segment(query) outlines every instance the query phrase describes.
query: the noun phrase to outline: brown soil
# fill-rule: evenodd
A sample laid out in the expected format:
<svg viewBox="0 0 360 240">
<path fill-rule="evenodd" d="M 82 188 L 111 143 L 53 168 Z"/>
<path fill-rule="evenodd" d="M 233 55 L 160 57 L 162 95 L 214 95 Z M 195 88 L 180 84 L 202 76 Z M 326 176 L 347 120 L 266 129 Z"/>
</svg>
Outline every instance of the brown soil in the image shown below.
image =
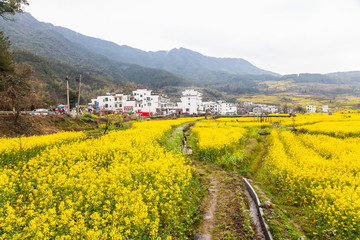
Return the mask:
<svg viewBox="0 0 360 240">
<path fill-rule="evenodd" d="M 237 173 L 225 171 L 221 168 L 202 162 L 196 162 L 196 167 L 201 173 L 204 183 L 208 185 L 209 193 L 201 208 L 203 213 L 204 219 L 198 230 L 199 234 L 194 239 L 256 239 L 256 228 L 251 222 L 249 212 L 249 205 L 241 175 Z"/>
<path fill-rule="evenodd" d="M 23 115 L 19 117 L 17 122 L 15 124 L 13 115 L 8 116 L 4 115 L 0 115 L 0 137 L 16 137 L 21 135 L 26 136 L 38 135 L 54 133 L 61 131 L 68 130 L 88 130 L 92 129 L 97 126 L 97 123 L 93 121 L 84 121 L 66 116 L 62 115 L 35 116 Z"/>
</svg>

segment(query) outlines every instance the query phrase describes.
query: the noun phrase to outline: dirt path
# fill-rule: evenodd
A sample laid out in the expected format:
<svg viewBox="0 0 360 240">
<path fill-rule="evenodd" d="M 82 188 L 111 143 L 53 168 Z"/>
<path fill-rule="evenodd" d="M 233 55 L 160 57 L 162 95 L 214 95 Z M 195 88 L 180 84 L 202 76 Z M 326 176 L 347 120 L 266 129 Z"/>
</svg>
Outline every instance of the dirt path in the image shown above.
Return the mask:
<svg viewBox="0 0 360 240">
<path fill-rule="evenodd" d="M 204 162 L 195 162 L 196 168 L 199 172 L 203 181 L 208 187 L 208 194 L 204 200 L 201 209 L 203 216 L 203 220 L 194 239 L 199 240 L 222 239 L 259 239 L 256 233 L 256 227 L 251 220 L 249 208 L 249 202 L 245 192 L 245 188 L 240 174 L 223 170 L 223 169 Z"/>
<path fill-rule="evenodd" d="M 212 233 L 214 229 L 215 225 L 215 214 L 217 205 L 219 188 L 219 183 L 218 179 L 214 176 L 210 174 L 209 176 L 208 174 L 208 180 L 211 179 L 208 189 L 208 195 L 203 203 L 204 211 L 202 212 L 204 220 L 199 228 L 199 233 L 196 234 L 194 239 L 197 240 L 208 240 L 212 239 Z M 200 168 L 199 170 L 203 176 L 206 174 Z"/>
</svg>

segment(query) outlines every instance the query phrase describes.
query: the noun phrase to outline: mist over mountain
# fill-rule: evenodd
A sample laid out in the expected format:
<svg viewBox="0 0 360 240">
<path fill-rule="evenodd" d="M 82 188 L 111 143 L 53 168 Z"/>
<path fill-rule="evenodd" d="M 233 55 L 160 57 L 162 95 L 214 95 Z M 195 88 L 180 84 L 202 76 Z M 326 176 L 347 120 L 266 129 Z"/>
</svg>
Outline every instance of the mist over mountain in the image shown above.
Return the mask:
<svg viewBox="0 0 360 240">
<path fill-rule="evenodd" d="M 141 84 L 145 84 L 151 87 L 156 88 L 162 87 L 170 84 L 175 86 L 187 84 L 187 80 L 180 76 L 161 69 L 153 69 L 144 67 L 134 64 L 116 61 L 88 49 L 81 44 L 73 42 L 65 37 L 60 33 L 55 30 L 58 29 L 51 24 L 39 22 L 28 13 L 18 14 L 14 17 L 14 21 L 8 21 L 0 20 L 0 28 L 10 39 L 13 48 L 18 49 L 22 49 L 47 58 L 55 59 L 72 66 L 84 72 L 90 72 L 102 76 L 108 81 L 116 83 L 122 83 L 129 81 Z"/>
<path fill-rule="evenodd" d="M 55 58 L 75 66 L 81 66 L 86 65 L 99 68 L 103 71 L 111 71 L 115 78 L 119 79 L 123 79 L 124 75 L 120 71 L 116 74 L 114 67 L 124 71 L 133 64 L 149 68 L 161 69 L 173 73 L 182 75 L 188 78 L 202 82 L 207 82 L 223 80 L 234 77 L 230 75 L 269 75 L 278 76 L 278 74 L 260 69 L 243 59 L 233 58 L 220 58 L 208 57 L 201 54 L 184 48 L 174 49 L 170 51 L 147 52 L 127 46 L 121 46 L 111 42 L 83 35 L 63 27 L 57 27 L 49 23 L 44 23 L 38 21 L 28 13 L 16 15 L 15 21 L 11 22 L 0 21 L 0 26 L 9 37 L 13 46 L 25 49 L 33 52 L 42 56 Z M 222 79 L 218 76 L 220 74 Z"/>
<path fill-rule="evenodd" d="M 52 94 L 63 88 L 61 81 L 67 72 L 85 75 L 87 79 L 85 83 L 88 91 L 85 95 L 85 101 L 95 94 L 99 94 L 98 90 L 107 91 L 118 88 L 128 82 L 145 85 L 156 90 L 175 87 L 187 87 L 194 86 L 211 88 L 235 96 L 242 94 L 252 94 L 262 92 L 268 93 L 275 81 L 292 82 L 291 91 L 301 91 L 305 92 L 321 90 L 325 95 L 327 90 L 320 84 L 332 85 L 331 91 L 342 92 L 336 84 L 357 85 L 360 81 L 360 72 L 317 74 L 302 73 L 282 76 L 274 72 L 263 70 L 240 58 L 218 58 L 206 56 L 194 51 L 183 48 L 173 49 L 169 51 L 148 52 L 127 46 L 121 46 L 111 42 L 83 35 L 69 29 L 38 21 L 28 13 L 15 15 L 14 21 L 5 21 L 0 18 L 0 28 L 9 38 L 15 53 L 15 61 L 20 62 L 27 62 L 33 66 L 38 75 L 40 81 L 44 82 L 45 87 L 39 88 L 42 92 L 50 88 L 52 93 L 48 92 L 44 96 L 57 96 L 56 102 L 64 97 L 60 94 Z M 346 89 L 356 89 L 348 85 Z M 314 87 L 314 82 L 320 85 Z"/>
<path fill-rule="evenodd" d="M 206 71 L 213 72 L 219 71 L 234 74 L 249 74 L 262 75 L 266 74 L 278 76 L 279 74 L 257 68 L 249 62 L 240 58 L 221 58 L 209 57 L 185 48 L 174 49 L 167 51 L 148 52 L 127 46 L 121 46 L 111 42 L 83 35 L 62 27 L 55 27 L 55 31 L 62 34 L 66 38 L 71 41 L 81 45 L 88 49 L 117 61 L 132 63 L 151 68 L 158 68 L 183 75 L 187 77 L 198 79 L 205 81 L 207 79 L 201 79 L 202 74 L 201 73 Z"/>
</svg>

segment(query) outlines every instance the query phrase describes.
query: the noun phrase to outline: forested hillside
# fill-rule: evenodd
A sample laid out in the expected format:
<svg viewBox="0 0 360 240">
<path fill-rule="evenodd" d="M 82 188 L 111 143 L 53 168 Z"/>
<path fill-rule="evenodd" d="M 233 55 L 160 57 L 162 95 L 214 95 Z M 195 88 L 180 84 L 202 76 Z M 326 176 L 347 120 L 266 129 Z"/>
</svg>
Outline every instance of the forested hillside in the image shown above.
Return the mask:
<svg viewBox="0 0 360 240">
<path fill-rule="evenodd" d="M 24 49 L 27 51 L 46 58 L 48 62 L 56 60 L 65 64 L 71 65 L 80 72 L 91 73 L 106 81 L 122 84 L 129 81 L 140 84 L 145 84 L 150 87 L 157 88 L 169 84 L 177 86 L 186 84 L 186 80 L 182 77 L 163 70 L 146 68 L 133 64 L 119 62 L 110 59 L 105 56 L 89 50 L 84 47 L 80 44 L 71 41 L 67 39 L 59 33 L 55 31 L 53 25 L 39 22 L 28 13 L 14 16 L 14 21 L 8 21 L 0 20 L 0 27 L 9 38 L 14 49 Z M 27 57 L 27 61 L 31 64 L 32 58 Z M 90 80 L 89 85 L 98 84 Z"/>
<path fill-rule="evenodd" d="M 64 81 L 67 71 L 72 78 L 71 87 L 71 96 L 75 103 L 76 88 L 75 79 L 79 74 L 83 74 L 83 94 L 82 103 L 90 101 L 91 98 L 109 91 L 118 91 L 126 89 L 129 83 L 145 85 L 153 89 L 165 92 L 178 99 L 183 87 L 200 87 L 208 91 L 222 94 L 222 99 L 231 99 L 240 95 L 273 94 L 286 92 L 290 93 L 311 94 L 320 95 L 327 99 L 333 99 L 340 94 L 357 94 L 360 80 L 360 72 L 317 74 L 302 73 L 281 76 L 275 73 L 260 69 L 243 59 L 220 58 L 208 57 L 196 52 L 184 48 L 174 49 L 170 51 L 147 52 L 127 46 L 121 46 L 111 42 L 83 35 L 68 29 L 54 26 L 48 23 L 39 22 L 29 14 L 16 14 L 13 21 L 7 21 L 0 19 L 0 27 L 9 38 L 11 42 L 16 62 L 20 63 L 26 62 L 33 67 L 38 80 L 35 84 L 35 90 L 47 104 L 53 104 L 65 101 L 65 86 Z M 210 93 L 208 99 L 213 99 Z"/>
</svg>

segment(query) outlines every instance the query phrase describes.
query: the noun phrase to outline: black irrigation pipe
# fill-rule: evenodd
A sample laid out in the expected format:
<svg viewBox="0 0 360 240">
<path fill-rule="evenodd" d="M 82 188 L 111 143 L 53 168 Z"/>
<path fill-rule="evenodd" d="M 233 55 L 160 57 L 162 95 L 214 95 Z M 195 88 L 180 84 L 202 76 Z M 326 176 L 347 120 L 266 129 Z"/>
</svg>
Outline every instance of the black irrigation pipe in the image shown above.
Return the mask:
<svg viewBox="0 0 360 240">
<path fill-rule="evenodd" d="M 258 218 L 265 238 L 265 240 L 273 240 L 273 238 L 268 228 L 268 226 L 265 221 L 264 216 L 263 209 L 261 208 L 260 201 L 256 193 L 253 188 L 247 180 L 246 178 L 243 178 L 246 188 L 254 202 L 255 202 L 257 211 Z"/>
</svg>

